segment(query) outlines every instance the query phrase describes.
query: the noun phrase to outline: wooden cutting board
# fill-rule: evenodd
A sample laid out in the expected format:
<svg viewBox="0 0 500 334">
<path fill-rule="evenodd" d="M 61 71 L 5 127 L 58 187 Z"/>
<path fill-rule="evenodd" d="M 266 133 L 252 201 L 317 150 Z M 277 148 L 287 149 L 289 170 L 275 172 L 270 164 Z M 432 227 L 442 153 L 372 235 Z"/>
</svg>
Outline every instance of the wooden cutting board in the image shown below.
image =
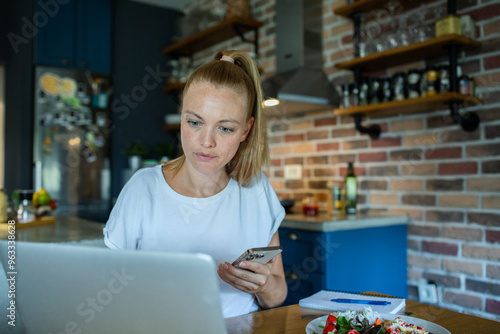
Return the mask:
<svg viewBox="0 0 500 334">
<path fill-rule="evenodd" d="M 55 217 L 49 216 L 45 217 L 42 217 L 38 218 L 31 222 L 27 223 L 15 223 L 15 229 L 19 229 L 37 226 L 54 224 L 56 220 Z M 0 225 L 0 230 L 8 230 L 10 224 L 4 223 Z"/>
</svg>

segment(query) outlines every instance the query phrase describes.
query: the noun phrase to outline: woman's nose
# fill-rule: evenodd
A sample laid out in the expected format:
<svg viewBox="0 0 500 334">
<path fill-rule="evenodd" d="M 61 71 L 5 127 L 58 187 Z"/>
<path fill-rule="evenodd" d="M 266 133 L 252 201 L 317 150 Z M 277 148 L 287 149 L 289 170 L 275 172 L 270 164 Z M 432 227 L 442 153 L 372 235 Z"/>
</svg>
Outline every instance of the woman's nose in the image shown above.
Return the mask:
<svg viewBox="0 0 500 334">
<path fill-rule="evenodd" d="M 210 129 L 206 129 L 201 136 L 201 145 L 208 148 L 211 147 L 215 147 L 216 145 L 215 137 L 213 133 Z"/>
</svg>

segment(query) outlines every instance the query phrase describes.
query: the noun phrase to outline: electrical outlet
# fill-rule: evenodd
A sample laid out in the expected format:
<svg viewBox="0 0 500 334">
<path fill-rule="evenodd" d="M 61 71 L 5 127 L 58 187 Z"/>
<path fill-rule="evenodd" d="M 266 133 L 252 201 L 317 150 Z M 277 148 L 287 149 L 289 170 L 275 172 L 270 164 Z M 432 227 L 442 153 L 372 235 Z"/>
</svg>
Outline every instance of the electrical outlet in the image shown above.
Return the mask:
<svg viewBox="0 0 500 334">
<path fill-rule="evenodd" d="M 437 288 L 436 284 L 427 282 L 421 282 L 418 287 L 419 297 L 419 301 L 423 303 L 436 304 L 437 304 L 438 300 L 437 295 Z"/>
<path fill-rule="evenodd" d="M 299 164 L 295 165 L 286 165 L 284 168 L 284 178 L 290 180 L 298 180 L 302 179 L 302 165 L 297 165 Z"/>
</svg>

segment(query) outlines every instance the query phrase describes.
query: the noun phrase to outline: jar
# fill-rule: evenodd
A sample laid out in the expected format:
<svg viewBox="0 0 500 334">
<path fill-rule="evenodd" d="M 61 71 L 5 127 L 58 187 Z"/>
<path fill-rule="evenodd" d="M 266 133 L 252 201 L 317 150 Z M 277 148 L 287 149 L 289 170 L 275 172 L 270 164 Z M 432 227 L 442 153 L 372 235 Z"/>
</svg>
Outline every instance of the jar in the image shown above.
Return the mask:
<svg viewBox="0 0 500 334">
<path fill-rule="evenodd" d="M 375 104 L 380 103 L 381 97 L 381 89 L 380 80 L 377 78 L 372 78 L 370 81 L 370 88 L 369 90 L 370 94 L 369 96 L 370 104 Z"/>
<path fill-rule="evenodd" d="M 363 78 L 361 81 L 361 83 L 359 93 L 359 103 L 361 106 L 365 106 L 368 105 L 369 101 L 369 95 L 368 97 L 369 91 L 369 87 L 368 80 L 367 78 Z"/>
<path fill-rule="evenodd" d="M 400 101 L 405 99 L 405 74 L 402 72 L 397 72 L 393 77 L 393 99 L 396 101 Z"/>
<path fill-rule="evenodd" d="M 344 108 L 349 108 L 350 106 L 350 86 L 349 84 L 346 84 L 342 85 L 342 104 Z"/>
<path fill-rule="evenodd" d="M 470 95 L 470 80 L 468 76 L 469 75 L 463 74 L 459 79 L 459 93 L 465 95 Z"/>
<path fill-rule="evenodd" d="M 450 91 L 450 87 L 449 70 L 449 66 L 445 65 L 439 67 L 439 92 L 442 93 L 446 93 Z"/>
<path fill-rule="evenodd" d="M 354 83 L 350 85 L 350 106 L 355 107 L 357 107 L 359 104 L 359 91 L 358 87 L 356 83 Z"/>
<path fill-rule="evenodd" d="M 427 96 L 432 96 L 437 94 L 438 77 L 438 73 L 435 67 L 433 66 L 429 66 L 431 67 L 428 67 L 426 72 L 427 86 Z"/>
<path fill-rule="evenodd" d="M 420 82 L 419 84 L 420 96 L 423 97 L 427 96 L 427 82 L 426 71 L 427 70 L 424 69 L 420 70 Z"/>
<path fill-rule="evenodd" d="M 410 70 L 408 73 L 408 98 L 418 98 L 420 95 L 420 71 L 418 70 Z"/>
<path fill-rule="evenodd" d="M 382 101 L 384 102 L 387 102 L 392 100 L 392 88 L 391 79 L 389 78 L 385 78 L 383 79 L 382 80 L 382 85 L 381 83 L 383 95 Z"/>
<path fill-rule="evenodd" d="M 26 223 L 31 222 L 35 220 L 35 210 L 32 204 L 33 190 L 19 190 L 19 205 L 17 211 L 17 217 L 19 223 Z"/>
</svg>

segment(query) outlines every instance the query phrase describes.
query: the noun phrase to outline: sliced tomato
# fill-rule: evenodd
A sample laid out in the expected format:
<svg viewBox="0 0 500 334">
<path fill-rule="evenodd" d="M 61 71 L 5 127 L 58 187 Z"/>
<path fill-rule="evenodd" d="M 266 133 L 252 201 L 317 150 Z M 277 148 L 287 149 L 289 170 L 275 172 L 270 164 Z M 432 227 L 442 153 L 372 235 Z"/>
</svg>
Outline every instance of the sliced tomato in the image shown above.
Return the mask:
<svg viewBox="0 0 500 334">
<path fill-rule="evenodd" d="M 381 320 L 378 318 L 377 318 L 375 322 L 375 326 L 382 324 Z"/>
<path fill-rule="evenodd" d="M 349 331 L 348 330 L 347 334 L 359 334 L 359 332 L 357 330 L 353 329 Z"/>
<path fill-rule="evenodd" d="M 337 323 L 337 317 L 331 314 L 330 313 L 327 319 L 325 327 L 323 331 L 323 334 L 327 334 L 330 332 L 335 332 L 335 327 Z"/>
</svg>

